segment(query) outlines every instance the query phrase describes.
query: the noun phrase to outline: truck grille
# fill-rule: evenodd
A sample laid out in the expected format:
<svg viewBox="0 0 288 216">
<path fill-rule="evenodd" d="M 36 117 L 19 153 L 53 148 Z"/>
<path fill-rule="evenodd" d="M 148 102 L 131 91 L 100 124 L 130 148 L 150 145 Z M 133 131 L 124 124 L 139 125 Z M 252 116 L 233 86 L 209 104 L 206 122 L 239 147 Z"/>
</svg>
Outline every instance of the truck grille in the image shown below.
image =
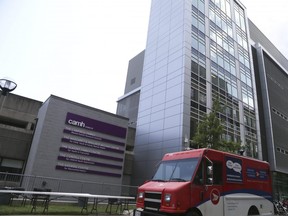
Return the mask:
<svg viewBox="0 0 288 216">
<path fill-rule="evenodd" d="M 161 194 L 162 196 L 161 192 L 152 192 L 146 191 L 145 193 L 144 206 L 145 206 L 144 208 L 148 210 L 159 211 L 159 210 L 161 206 Z"/>
</svg>

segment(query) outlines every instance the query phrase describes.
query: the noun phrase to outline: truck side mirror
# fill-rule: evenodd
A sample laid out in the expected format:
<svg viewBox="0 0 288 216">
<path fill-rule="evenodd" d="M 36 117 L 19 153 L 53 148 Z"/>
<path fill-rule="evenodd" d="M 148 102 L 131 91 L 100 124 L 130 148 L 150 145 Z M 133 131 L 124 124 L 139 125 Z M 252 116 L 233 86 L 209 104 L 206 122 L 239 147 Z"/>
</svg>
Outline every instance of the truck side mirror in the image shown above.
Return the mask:
<svg viewBox="0 0 288 216">
<path fill-rule="evenodd" d="M 213 166 L 209 165 L 208 167 L 207 165 L 207 175 L 209 176 L 213 176 Z"/>
<path fill-rule="evenodd" d="M 213 184 L 213 162 L 207 158 L 205 159 L 207 159 L 206 162 L 206 184 L 211 185 Z"/>
<path fill-rule="evenodd" d="M 207 178 L 207 184 L 212 185 L 213 183 L 213 178 Z"/>
</svg>

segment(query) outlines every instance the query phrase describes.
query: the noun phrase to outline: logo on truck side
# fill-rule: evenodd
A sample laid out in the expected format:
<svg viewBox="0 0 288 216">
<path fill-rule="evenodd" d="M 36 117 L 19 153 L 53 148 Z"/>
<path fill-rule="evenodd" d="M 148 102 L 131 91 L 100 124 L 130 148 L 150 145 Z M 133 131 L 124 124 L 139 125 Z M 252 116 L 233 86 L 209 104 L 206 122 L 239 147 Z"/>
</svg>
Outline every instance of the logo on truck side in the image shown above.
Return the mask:
<svg viewBox="0 0 288 216">
<path fill-rule="evenodd" d="M 226 165 L 226 181 L 229 182 L 238 183 L 242 183 L 243 181 L 242 163 L 242 160 L 239 158 L 232 157 L 228 156 L 225 157 Z"/>
<path fill-rule="evenodd" d="M 211 190 L 210 195 L 210 199 L 213 204 L 216 205 L 219 203 L 220 197 L 220 193 L 218 189 L 215 188 Z"/>
</svg>

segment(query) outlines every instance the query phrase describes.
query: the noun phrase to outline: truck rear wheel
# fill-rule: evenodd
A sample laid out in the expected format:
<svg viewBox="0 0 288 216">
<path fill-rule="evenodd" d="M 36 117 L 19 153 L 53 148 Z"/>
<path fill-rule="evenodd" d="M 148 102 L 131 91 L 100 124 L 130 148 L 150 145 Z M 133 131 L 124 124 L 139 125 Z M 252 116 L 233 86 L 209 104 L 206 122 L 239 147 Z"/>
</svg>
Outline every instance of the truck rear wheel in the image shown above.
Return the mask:
<svg viewBox="0 0 288 216">
<path fill-rule="evenodd" d="M 260 214 L 256 206 L 251 206 L 248 212 L 248 216 L 252 215 L 250 216 L 254 215 L 252 216 L 256 215 L 254 216 L 260 215 Z"/>
</svg>

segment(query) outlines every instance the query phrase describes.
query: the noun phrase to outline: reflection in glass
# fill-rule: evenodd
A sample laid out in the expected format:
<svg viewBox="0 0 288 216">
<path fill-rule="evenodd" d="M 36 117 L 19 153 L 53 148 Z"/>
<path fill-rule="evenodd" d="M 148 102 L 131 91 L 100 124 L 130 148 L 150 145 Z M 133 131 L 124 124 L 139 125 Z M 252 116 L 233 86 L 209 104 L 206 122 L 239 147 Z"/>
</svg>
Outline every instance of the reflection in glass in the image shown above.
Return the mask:
<svg viewBox="0 0 288 216">
<path fill-rule="evenodd" d="M 176 160 L 166 161 L 162 161 L 159 167 L 152 180 L 157 181 L 190 181 L 196 169 L 197 163 L 198 165 L 199 158 L 187 158 L 189 159 Z"/>
</svg>

